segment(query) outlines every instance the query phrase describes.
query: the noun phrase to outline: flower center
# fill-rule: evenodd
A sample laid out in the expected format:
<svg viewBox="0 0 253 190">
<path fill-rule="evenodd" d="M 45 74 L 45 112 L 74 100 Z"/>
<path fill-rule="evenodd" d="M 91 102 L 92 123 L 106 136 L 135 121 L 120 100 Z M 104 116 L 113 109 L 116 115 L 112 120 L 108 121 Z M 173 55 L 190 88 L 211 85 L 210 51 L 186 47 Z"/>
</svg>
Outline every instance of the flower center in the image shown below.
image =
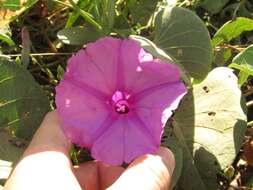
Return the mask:
<svg viewBox="0 0 253 190">
<path fill-rule="evenodd" d="M 116 112 L 120 114 L 126 114 L 130 111 L 128 101 L 127 103 L 127 99 L 124 93 L 120 91 L 116 91 L 113 95 L 112 97 L 112 101 L 113 107 Z"/>
</svg>

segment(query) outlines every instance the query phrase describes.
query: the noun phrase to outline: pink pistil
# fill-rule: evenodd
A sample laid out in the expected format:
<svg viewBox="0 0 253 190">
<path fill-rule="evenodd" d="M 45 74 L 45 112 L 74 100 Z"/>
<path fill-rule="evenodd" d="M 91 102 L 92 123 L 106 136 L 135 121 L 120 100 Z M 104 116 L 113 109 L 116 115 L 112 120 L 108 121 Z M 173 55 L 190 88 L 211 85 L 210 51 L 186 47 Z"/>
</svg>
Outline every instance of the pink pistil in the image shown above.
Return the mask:
<svg viewBox="0 0 253 190">
<path fill-rule="evenodd" d="M 119 91 L 117 91 L 113 94 L 112 99 L 112 105 L 115 111 L 120 114 L 126 114 L 130 111 L 129 104 L 127 100 L 126 96 L 123 92 Z"/>
</svg>

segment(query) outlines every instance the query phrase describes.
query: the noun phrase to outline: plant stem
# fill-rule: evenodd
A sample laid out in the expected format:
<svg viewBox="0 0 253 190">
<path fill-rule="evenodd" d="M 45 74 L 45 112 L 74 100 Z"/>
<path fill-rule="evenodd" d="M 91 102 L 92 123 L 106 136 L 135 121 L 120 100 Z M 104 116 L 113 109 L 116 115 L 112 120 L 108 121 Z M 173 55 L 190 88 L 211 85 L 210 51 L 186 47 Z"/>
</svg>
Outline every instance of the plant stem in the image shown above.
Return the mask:
<svg viewBox="0 0 253 190">
<path fill-rule="evenodd" d="M 74 54 L 74 52 L 72 53 L 31 53 L 28 55 L 33 56 L 50 56 L 65 55 L 70 55 Z M 21 54 L 11 54 L 1 55 L 0 53 L 0 57 L 19 57 L 23 55 Z"/>
<path fill-rule="evenodd" d="M 79 13 L 85 20 L 94 26 L 99 30 L 102 30 L 102 26 L 94 20 L 93 16 L 89 13 L 79 8 L 73 1 L 74 0 L 69 0 L 70 4 L 71 4 L 73 9 Z"/>
<path fill-rule="evenodd" d="M 253 100 L 252 100 L 246 103 L 247 108 L 248 107 L 249 107 L 253 106 Z"/>
<path fill-rule="evenodd" d="M 253 121 L 251 121 L 247 123 L 248 128 L 249 127 L 252 127 L 253 125 Z"/>
</svg>

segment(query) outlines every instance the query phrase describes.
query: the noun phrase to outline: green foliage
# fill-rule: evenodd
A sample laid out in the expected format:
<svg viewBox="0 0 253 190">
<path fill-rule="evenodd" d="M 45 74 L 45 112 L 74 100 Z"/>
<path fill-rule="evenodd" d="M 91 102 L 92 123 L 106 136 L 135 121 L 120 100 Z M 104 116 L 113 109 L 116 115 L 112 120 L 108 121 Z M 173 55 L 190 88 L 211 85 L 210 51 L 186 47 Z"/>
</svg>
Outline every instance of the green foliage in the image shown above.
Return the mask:
<svg viewBox="0 0 253 190">
<path fill-rule="evenodd" d="M 168 7 L 159 12 L 156 18 L 155 23 L 155 32 L 154 41 L 156 45 L 162 49 L 169 55 L 173 57 L 176 61 L 182 65 L 185 69 L 195 80 L 200 81 L 205 78 L 210 69 L 211 63 L 212 52 L 210 39 L 208 31 L 200 19 L 192 12 L 186 9 L 177 7 L 172 8 Z"/>
<path fill-rule="evenodd" d="M 172 124 L 174 130 L 172 136 L 175 135 L 183 149 L 183 167 L 178 185 L 183 190 L 186 186 L 188 190 L 193 190 L 197 189 L 202 190 L 217 189 L 218 185 L 216 181 L 216 176 L 219 171 L 224 169 L 232 163 L 241 146 L 246 128 L 246 119 L 245 110 L 243 110 L 244 104 L 242 100 L 241 92 L 237 85 L 237 79 L 230 69 L 222 67 L 214 69 L 210 72 L 205 80 L 198 85 L 194 85 L 192 90 L 189 91 L 176 113 Z"/>
<path fill-rule="evenodd" d="M 184 66 L 177 62 L 171 57 L 165 53 L 162 49 L 158 48 L 154 43 L 146 38 L 139 36 L 135 35 L 131 35 L 130 38 L 135 40 L 139 42 L 142 48 L 146 50 L 146 51 L 150 53 L 155 57 L 165 61 L 165 62 L 178 64 L 181 68 L 181 77 L 184 82 L 188 85 L 191 86 L 191 83 L 190 78 L 187 73 L 184 69 Z"/>
<path fill-rule="evenodd" d="M 24 145 L 20 146 L 15 145 L 14 142 L 11 141 L 13 138 L 8 135 L 7 133 L 2 131 L 1 133 L 0 131 L 0 143 L 1 147 L 0 152 L 0 184 L 4 184 L 2 183 L 7 179 L 11 172 L 15 163 L 16 163 L 22 154 L 24 150 Z"/>
<path fill-rule="evenodd" d="M 212 14 L 216 14 L 221 11 L 224 6 L 230 1 L 228 0 L 214 0 L 216 1 L 212 0 L 203 0 L 199 2 L 198 5 L 199 6 L 201 7 Z"/>
<path fill-rule="evenodd" d="M 16 43 L 12 40 L 11 36 L 11 32 L 9 27 L 7 26 L 2 26 L 4 27 L 0 28 L 0 43 L 1 41 L 6 43 L 10 46 L 14 46 L 15 44 Z"/>
<path fill-rule="evenodd" d="M 244 84 L 250 75 L 253 76 L 253 45 L 252 45 L 248 47 L 243 51 L 233 58 L 232 63 L 228 66 L 234 68 L 240 70 L 239 77 L 239 85 L 240 85 Z"/>
<path fill-rule="evenodd" d="M 0 3 L 0 4 L 3 8 L 8 9 L 15 11 L 20 10 L 22 7 L 20 0 L 4 0 L 4 1 Z M 29 8 L 37 2 L 39 0 L 29 0 L 25 1 L 25 2 L 23 6 L 25 6 L 25 9 L 28 9 Z"/>
<path fill-rule="evenodd" d="M 237 80 L 229 68 L 216 68 L 210 72 L 211 67 L 228 66 L 237 70 L 239 78 L 238 82 L 242 89 L 249 89 L 245 94 L 251 94 L 246 98 L 249 102 L 252 98 L 252 82 L 253 68 L 252 64 L 253 56 L 252 36 L 253 24 L 253 5 L 252 1 L 216 0 L 177 0 L 176 7 L 168 6 L 169 0 L 70 0 L 64 1 L 58 0 L 48 1 L 28 0 L 24 1 L 14 0 L 5 0 L 0 3 L 0 50 L 4 59 L 0 59 L 0 185 L 8 177 L 13 165 L 22 153 L 25 147 L 20 145 L 27 143 L 39 125 L 44 115 L 49 109 L 49 99 L 52 108 L 54 104 L 54 88 L 64 75 L 67 59 L 82 46 L 99 38 L 107 35 L 124 38 L 130 38 L 139 42 L 143 48 L 155 57 L 180 66 L 182 80 L 188 85 L 188 92 L 174 116 L 170 125 L 165 131 L 164 145 L 171 148 L 176 158 L 176 166 L 173 176 L 172 186 L 177 190 L 190 189 L 209 190 L 218 188 L 217 174 L 223 173 L 228 183 L 238 171 L 229 171 L 235 158 L 240 159 L 238 152 L 242 143 L 246 124 L 245 103 L 237 84 Z M 75 163 L 80 163 L 76 147 L 70 151 Z M 245 182 L 247 187 L 252 187 L 252 178 Z M 252 120 L 252 109 L 248 118 Z M 22 37 L 21 32 L 25 27 L 25 31 Z M 220 189 L 228 189 L 227 185 Z M 5 59 L 12 56 L 13 60 Z"/>
<path fill-rule="evenodd" d="M 95 4 L 94 12 L 96 13 L 95 16 L 96 20 L 98 20 L 98 21 L 102 27 L 103 31 L 103 34 L 106 35 L 110 33 L 113 28 L 115 19 L 115 0 L 105 0 L 101 1 L 99 0 L 95 0 L 96 3 Z"/>
<path fill-rule="evenodd" d="M 42 90 L 38 84 L 34 80 L 30 73 L 19 65 L 6 59 L 1 59 L 0 62 L 0 129 L 8 129 L 14 137 L 30 139 L 34 132 L 40 124 L 46 112 L 49 111 L 49 103 L 47 98 Z"/>
<path fill-rule="evenodd" d="M 87 26 L 85 27 L 75 27 L 65 28 L 61 30 L 57 33 L 58 38 L 64 43 L 66 44 L 77 45 L 83 45 L 89 42 L 94 41 L 100 37 L 100 34 L 91 26 Z"/>
<path fill-rule="evenodd" d="M 253 177 L 251 176 L 246 185 L 246 187 L 251 188 L 252 190 L 253 186 Z"/>
<path fill-rule="evenodd" d="M 99 30 L 103 29 L 102 28 L 102 26 L 98 23 L 97 22 L 94 18 L 94 16 L 90 14 L 91 13 L 85 11 L 78 6 L 73 0 L 69 0 L 69 1 L 71 5 L 71 6 L 74 10 L 75 11 L 89 23 Z"/>
<path fill-rule="evenodd" d="M 215 66 L 225 66 L 227 62 L 228 62 L 232 55 L 232 52 L 230 48 L 219 48 L 221 49 L 216 49 L 216 51 L 214 53 L 214 58 L 213 63 L 214 61 Z"/>
<path fill-rule="evenodd" d="M 154 13 L 158 0 L 130 0 L 128 4 L 129 12 L 131 13 L 132 19 L 134 23 L 139 23 L 143 25 L 145 25 L 149 20 L 152 14 Z"/>
<path fill-rule="evenodd" d="M 29 0 L 25 1 L 22 5 L 20 0 L 5 0 L 0 2 L 0 28 L 12 21 L 16 18 L 21 14 L 31 8 L 34 4 L 38 2 L 38 0 Z"/>
<path fill-rule="evenodd" d="M 243 32 L 248 31 L 252 31 L 253 29 L 253 20 L 251 19 L 239 17 L 235 19 L 237 20 L 227 22 L 217 31 L 212 40 L 212 46 L 214 47 L 226 42 L 228 42 L 237 37 L 241 35 Z"/>
<path fill-rule="evenodd" d="M 80 16 L 80 13 L 77 11 L 72 12 L 70 13 L 67 22 L 66 20 L 65 28 L 68 28 L 72 26 L 77 20 Z M 81 0 L 83 1 L 79 1 L 78 0 L 77 5 L 80 9 L 83 9 L 89 6 L 90 2 L 89 0 L 88 1 L 86 0 Z"/>
<path fill-rule="evenodd" d="M 11 37 L 4 33 L 5 32 L 0 31 L 0 40 L 4 41 L 5 42 L 9 45 L 11 46 L 15 45 L 15 44 L 11 38 Z"/>
<path fill-rule="evenodd" d="M 12 165 L 19 159 L 22 154 L 24 150 L 25 140 L 29 140 L 32 136 L 42 120 L 46 112 L 49 111 L 49 103 L 48 99 L 38 84 L 34 80 L 30 73 L 21 66 L 16 63 L 9 60 L 7 58 L 3 59 L 0 59 L 0 130 L 0 184 L 8 177 L 12 169 Z"/>
<path fill-rule="evenodd" d="M 162 142 L 162 145 L 166 147 L 169 147 L 172 152 L 173 152 L 175 159 L 175 167 L 172 178 L 171 186 L 172 188 L 175 187 L 181 175 L 183 166 L 183 149 L 180 143 L 178 138 L 173 134 L 173 127 L 171 126 L 167 126 L 166 125 L 164 134 L 166 134 L 164 142 Z"/>
</svg>

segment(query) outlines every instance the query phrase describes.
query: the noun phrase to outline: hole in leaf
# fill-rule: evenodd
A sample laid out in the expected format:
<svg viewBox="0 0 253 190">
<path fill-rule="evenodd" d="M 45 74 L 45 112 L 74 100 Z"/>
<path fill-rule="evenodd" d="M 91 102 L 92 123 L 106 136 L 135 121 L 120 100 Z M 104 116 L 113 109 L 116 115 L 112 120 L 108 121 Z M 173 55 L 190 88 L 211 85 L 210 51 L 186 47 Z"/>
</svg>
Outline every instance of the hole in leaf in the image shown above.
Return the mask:
<svg viewBox="0 0 253 190">
<path fill-rule="evenodd" d="M 208 115 L 211 116 L 215 116 L 217 114 L 214 112 L 209 112 Z"/>
<path fill-rule="evenodd" d="M 209 91 L 210 91 L 207 86 L 204 86 L 203 89 L 207 94 Z"/>
</svg>

